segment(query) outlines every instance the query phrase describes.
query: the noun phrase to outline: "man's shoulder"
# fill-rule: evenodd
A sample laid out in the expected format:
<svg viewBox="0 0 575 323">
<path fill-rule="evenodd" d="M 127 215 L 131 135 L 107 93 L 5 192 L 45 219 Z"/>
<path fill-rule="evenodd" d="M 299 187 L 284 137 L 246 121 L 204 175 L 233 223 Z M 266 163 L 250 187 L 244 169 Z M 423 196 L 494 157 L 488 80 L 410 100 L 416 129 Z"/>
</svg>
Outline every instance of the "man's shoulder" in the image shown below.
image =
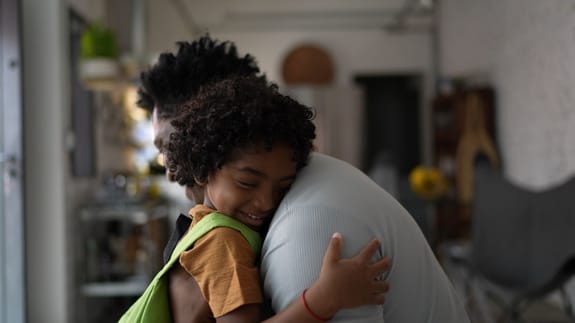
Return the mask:
<svg viewBox="0 0 575 323">
<path fill-rule="evenodd" d="M 341 182 L 348 181 L 361 183 L 372 182 L 365 173 L 355 166 L 345 161 L 334 157 L 319 153 L 313 153 L 307 166 L 302 169 L 298 175 L 298 178 L 327 178 Z"/>
<path fill-rule="evenodd" d="M 330 156 L 325 155 L 318 153 L 313 153 L 311 157 L 308 165 L 301 170 L 290 190 L 281 204 L 288 208 L 312 204 L 316 206 L 323 205 L 326 207 L 341 207 L 347 205 L 353 207 L 376 201 L 379 206 L 382 200 L 386 200 L 382 189 L 370 179 L 360 170 L 348 163 Z"/>
<path fill-rule="evenodd" d="M 308 164 L 308 166 L 304 169 L 308 168 L 323 167 L 329 166 L 330 167 L 334 167 L 351 170 L 355 168 L 355 167 L 345 161 L 339 159 L 325 154 L 315 152 L 310 154 L 310 158 Z"/>
</svg>

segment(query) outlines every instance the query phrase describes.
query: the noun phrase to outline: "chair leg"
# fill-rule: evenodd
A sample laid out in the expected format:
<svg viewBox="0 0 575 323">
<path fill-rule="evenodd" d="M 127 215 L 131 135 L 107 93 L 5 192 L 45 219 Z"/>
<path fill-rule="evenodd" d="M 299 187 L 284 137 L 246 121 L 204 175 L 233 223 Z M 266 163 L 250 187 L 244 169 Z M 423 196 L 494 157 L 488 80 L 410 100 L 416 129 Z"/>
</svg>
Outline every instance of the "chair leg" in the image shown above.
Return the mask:
<svg viewBox="0 0 575 323">
<path fill-rule="evenodd" d="M 489 301 L 487 298 L 484 290 L 482 290 L 477 281 L 472 282 L 468 282 L 466 287 L 467 299 L 468 300 L 466 305 L 467 309 L 473 317 L 475 319 L 471 321 L 481 322 L 485 323 L 494 322 L 495 318 L 490 307 Z"/>
<path fill-rule="evenodd" d="M 560 288 L 560 293 L 563 300 L 565 311 L 568 316 L 572 319 L 575 319 L 575 315 L 571 301 L 569 296 L 565 289 L 565 287 L 561 287 L 563 288 Z"/>
<path fill-rule="evenodd" d="M 523 299 L 519 298 L 511 301 L 511 302 L 506 310 L 503 317 L 509 320 L 506 322 L 521 322 L 521 314 L 523 305 L 525 305 Z"/>
<path fill-rule="evenodd" d="M 497 323 L 518 323 L 522 322 L 519 312 L 511 309 L 506 309 L 502 314 L 497 321 Z"/>
</svg>

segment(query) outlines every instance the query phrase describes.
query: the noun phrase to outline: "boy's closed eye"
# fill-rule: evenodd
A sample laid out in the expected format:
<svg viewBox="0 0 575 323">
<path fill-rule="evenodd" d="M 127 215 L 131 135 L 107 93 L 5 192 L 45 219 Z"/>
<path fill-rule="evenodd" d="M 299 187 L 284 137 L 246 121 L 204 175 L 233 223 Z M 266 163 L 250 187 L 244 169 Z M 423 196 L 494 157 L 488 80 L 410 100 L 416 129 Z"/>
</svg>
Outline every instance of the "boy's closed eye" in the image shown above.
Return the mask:
<svg viewBox="0 0 575 323">
<path fill-rule="evenodd" d="M 250 189 L 252 188 L 256 188 L 258 184 L 254 182 L 247 181 L 241 180 L 237 180 L 237 182 L 241 187 Z"/>
<path fill-rule="evenodd" d="M 279 191 L 282 196 L 286 194 L 290 189 L 291 187 L 291 182 L 288 186 L 282 187 L 279 188 Z"/>
</svg>

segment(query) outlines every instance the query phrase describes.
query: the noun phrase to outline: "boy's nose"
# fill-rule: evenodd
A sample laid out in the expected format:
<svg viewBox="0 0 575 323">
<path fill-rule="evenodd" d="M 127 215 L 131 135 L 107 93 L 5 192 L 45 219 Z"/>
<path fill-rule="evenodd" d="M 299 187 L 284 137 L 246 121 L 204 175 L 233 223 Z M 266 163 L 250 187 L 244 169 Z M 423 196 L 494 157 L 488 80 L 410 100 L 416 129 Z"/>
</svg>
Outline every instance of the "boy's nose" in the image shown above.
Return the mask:
<svg viewBox="0 0 575 323">
<path fill-rule="evenodd" d="M 254 204 L 258 211 L 264 214 L 270 212 L 276 207 L 278 202 L 273 193 L 269 192 L 265 192 L 267 193 L 261 193 L 255 200 Z"/>
</svg>

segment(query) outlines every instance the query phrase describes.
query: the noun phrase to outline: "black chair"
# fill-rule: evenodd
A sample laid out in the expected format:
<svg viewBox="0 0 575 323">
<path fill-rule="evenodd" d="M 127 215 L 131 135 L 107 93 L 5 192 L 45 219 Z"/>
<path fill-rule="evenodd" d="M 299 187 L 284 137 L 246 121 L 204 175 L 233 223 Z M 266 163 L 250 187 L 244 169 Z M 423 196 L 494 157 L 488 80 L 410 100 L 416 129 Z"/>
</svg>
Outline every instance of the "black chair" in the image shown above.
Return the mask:
<svg viewBox="0 0 575 323">
<path fill-rule="evenodd" d="M 467 256 L 447 252 L 453 263 L 464 265 L 467 270 L 466 289 L 467 296 L 471 298 L 472 284 L 475 279 L 482 279 L 506 291 L 512 298 L 499 297 L 496 293 L 487 293 L 485 298 L 495 301 L 503 307 L 503 314 L 499 317 L 498 322 L 513 322 L 520 321 L 521 315 L 528 305 L 554 292 L 559 292 L 563 299 L 565 314 L 575 321 L 575 315 L 564 286 L 575 274 L 575 178 L 555 188 L 541 192 L 533 192 L 520 188 L 506 180 L 499 171 L 490 168 L 487 164 L 480 163 L 475 166 L 474 198 L 472 210 L 472 230 L 471 249 Z"/>
</svg>

